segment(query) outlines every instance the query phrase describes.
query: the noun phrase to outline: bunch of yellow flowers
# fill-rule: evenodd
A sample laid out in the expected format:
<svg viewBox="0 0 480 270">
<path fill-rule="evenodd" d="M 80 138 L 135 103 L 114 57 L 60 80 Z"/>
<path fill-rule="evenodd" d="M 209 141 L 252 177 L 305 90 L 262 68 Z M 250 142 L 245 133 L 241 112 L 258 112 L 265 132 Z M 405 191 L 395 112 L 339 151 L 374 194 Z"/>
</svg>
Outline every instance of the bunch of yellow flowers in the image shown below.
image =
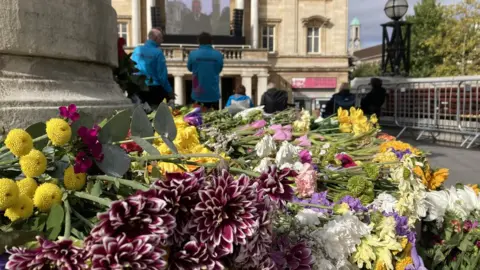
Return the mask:
<svg viewBox="0 0 480 270">
<path fill-rule="evenodd" d="M 377 116 L 374 114 L 369 118 L 365 116 L 362 110 L 351 107 L 350 110 L 345 110 L 341 108 L 337 109 L 337 114 L 339 125 L 340 132 L 345 133 L 354 133 L 355 135 L 359 135 L 368 132 L 373 129 L 375 125 L 377 125 L 378 121 Z"/>
<path fill-rule="evenodd" d="M 413 171 L 416 175 L 422 179 L 422 183 L 430 190 L 435 190 L 443 184 L 448 178 L 449 174 L 449 170 L 445 168 L 441 168 L 437 170 L 433 171 L 432 171 L 428 162 L 426 162 L 423 169 L 419 166 L 415 166 L 413 170 Z"/>
<path fill-rule="evenodd" d="M 404 152 L 408 151 L 407 150 L 416 155 L 420 155 L 421 151 L 407 143 L 401 142 L 402 141 L 391 140 L 393 141 L 388 141 L 381 144 L 380 147 L 380 153 L 384 153 L 389 151 L 392 149 L 396 151 Z"/>
<path fill-rule="evenodd" d="M 293 122 L 293 130 L 296 132 L 306 132 L 310 130 L 311 115 L 310 115 L 309 111 L 303 110 L 302 108 L 300 119 Z"/>
</svg>

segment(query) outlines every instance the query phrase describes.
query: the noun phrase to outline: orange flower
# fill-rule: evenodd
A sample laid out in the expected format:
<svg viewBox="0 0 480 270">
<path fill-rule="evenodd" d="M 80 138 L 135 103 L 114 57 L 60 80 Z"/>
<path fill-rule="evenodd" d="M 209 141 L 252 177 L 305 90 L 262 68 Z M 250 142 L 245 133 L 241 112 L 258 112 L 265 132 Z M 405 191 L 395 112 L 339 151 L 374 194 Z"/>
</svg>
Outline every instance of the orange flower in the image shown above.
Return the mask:
<svg viewBox="0 0 480 270">
<path fill-rule="evenodd" d="M 396 140 L 396 137 L 393 136 L 386 133 L 381 133 L 376 137 L 379 139 L 387 141 L 392 141 Z"/>
<path fill-rule="evenodd" d="M 468 186 L 473 189 L 473 190 L 477 196 L 478 196 L 478 195 L 480 191 L 480 190 L 477 184 L 470 184 L 466 185 Z"/>
<path fill-rule="evenodd" d="M 449 170 L 445 168 L 438 169 L 437 171 L 432 172 L 428 163 L 427 163 L 424 170 L 421 169 L 421 167 L 417 166 L 413 169 L 414 173 L 422 179 L 422 183 L 430 190 L 435 190 L 443 184 L 447 179 L 449 175 Z"/>
</svg>

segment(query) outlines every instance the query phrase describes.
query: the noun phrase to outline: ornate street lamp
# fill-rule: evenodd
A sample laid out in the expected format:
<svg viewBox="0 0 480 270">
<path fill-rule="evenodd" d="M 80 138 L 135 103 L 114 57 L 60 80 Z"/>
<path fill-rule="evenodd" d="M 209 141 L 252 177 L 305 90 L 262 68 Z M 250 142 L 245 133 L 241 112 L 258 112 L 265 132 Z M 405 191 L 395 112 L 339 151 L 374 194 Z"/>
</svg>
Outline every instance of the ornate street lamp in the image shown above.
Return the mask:
<svg viewBox="0 0 480 270">
<path fill-rule="evenodd" d="M 386 76 L 408 76 L 410 71 L 410 46 L 411 24 L 400 19 L 407 13 L 409 6 L 407 0 L 388 0 L 384 9 L 385 13 L 392 21 L 381 25 L 383 29 L 382 48 L 382 73 Z"/>
</svg>

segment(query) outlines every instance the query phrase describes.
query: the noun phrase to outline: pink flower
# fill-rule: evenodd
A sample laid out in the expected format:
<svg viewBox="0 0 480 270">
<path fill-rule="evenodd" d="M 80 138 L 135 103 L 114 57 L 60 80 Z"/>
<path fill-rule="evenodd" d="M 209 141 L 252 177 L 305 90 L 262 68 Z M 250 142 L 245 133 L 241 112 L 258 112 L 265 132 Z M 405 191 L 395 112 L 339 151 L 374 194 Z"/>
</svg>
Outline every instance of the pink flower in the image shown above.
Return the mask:
<svg viewBox="0 0 480 270">
<path fill-rule="evenodd" d="M 68 107 L 68 108 L 64 106 L 60 107 L 59 108 L 60 115 L 65 118 L 69 119 L 73 122 L 72 123 L 78 120 L 80 116 L 78 112 L 77 113 L 77 108 L 75 104 L 70 104 Z"/>
<path fill-rule="evenodd" d="M 304 135 L 300 137 L 296 140 L 296 144 L 299 146 L 305 147 L 309 147 L 311 146 L 311 142 L 308 138 L 307 135 Z"/>
<path fill-rule="evenodd" d="M 93 164 L 92 160 L 88 157 L 86 153 L 82 151 L 78 153 L 75 160 L 74 171 L 76 173 L 84 173 L 88 171 L 88 170 Z"/>
<path fill-rule="evenodd" d="M 91 129 L 86 128 L 88 127 L 83 126 L 78 129 L 77 133 L 80 138 L 81 138 L 82 142 L 88 146 L 89 145 L 95 144 L 98 140 L 98 134 L 100 130 L 100 127 L 96 125 Z"/>
<path fill-rule="evenodd" d="M 348 155 L 344 153 L 339 153 L 341 154 L 338 154 L 334 157 L 338 160 L 341 161 L 343 169 L 344 168 L 348 168 L 357 166 L 357 165 L 352 158 Z"/>
<path fill-rule="evenodd" d="M 288 141 L 292 140 L 292 127 L 291 125 L 287 125 L 282 127 L 281 125 L 273 125 L 269 128 L 275 132 L 273 136 L 273 139 L 279 141 Z"/>
<path fill-rule="evenodd" d="M 302 198 L 307 197 L 311 197 L 315 191 L 316 187 L 316 176 L 317 174 L 315 170 L 311 164 L 308 163 L 304 163 L 302 169 L 295 179 L 295 184 L 296 182 L 298 196 Z"/>
<path fill-rule="evenodd" d="M 255 129 L 259 129 L 265 127 L 267 123 L 266 121 L 262 119 L 263 120 L 258 120 L 253 122 L 253 123 L 250 124 L 250 128 L 251 127 Z"/>
<path fill-rule="evenodd" d="M 312 157 L 310 151 L 303 149 L 305 150 L 301 150 L 299 154 L 300 161 L 303 163 L 311 163 L 312 161 Z"/>
<path fill-rule="evenodd" d="M 262 137 L 265 133 L 265 129 L 260 129 L 253 135 L 255 136 Z"/>
</svg>

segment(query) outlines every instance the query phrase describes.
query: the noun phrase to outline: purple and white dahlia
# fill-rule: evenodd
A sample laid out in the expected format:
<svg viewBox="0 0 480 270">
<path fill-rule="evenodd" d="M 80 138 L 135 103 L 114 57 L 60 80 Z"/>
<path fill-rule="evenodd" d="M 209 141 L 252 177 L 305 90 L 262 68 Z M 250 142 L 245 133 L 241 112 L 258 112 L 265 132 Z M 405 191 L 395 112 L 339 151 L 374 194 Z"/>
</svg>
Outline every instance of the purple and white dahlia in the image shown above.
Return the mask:
<svg viewBox="0 0 480 270">
<path fill-rule="evenodd" d="M 169 266 L 169 270 L 221 270 L 225 267 L 217 260 L 212 256 L 206 244 L 204 243 L 199 243 L 197 239 L 193 238 L 191 241 L 187 242 L 182 249 L 174 254 L 171 258 Z"/>
<path fill-rule="evenodd" d="M 213 254 L 219 258 L 232 253 L 234 244 L 246 244 L 246 238 L 252 236 L 257 226 L 256 205 L 256 183 L 252 183 L 247 176 L 242 175 L 236 180 L 227 170 L 222 170 L 219 174 L 213 175 L 210 183 L 203 190 L 199 191 L 200 201 L 192 212 L 194 220 L 193 225 L 197 232 L 198 239 L 202 242 L 215 249 L 216 254 Z"/>
<path fill-rule="evenodd" d="M 142 235 L 155 235 L 159 236 L 161 240 L 166 240 L 172 233 L 175 226 L 175 219 L 168 211 L 166 202 L 156 197 L 157 191 L 153 189 L 145 192 L 140 192 L 133 196 L 131 196 L 124 200 L 113 202 L 109 210 L 105 213 L 99 214 L 99 222 L 92 230 L 88 243 L 92 240 L 95 242 L 100 239 L 106 236 L 116 237 L 120 234 L 125 234 L 127 238 L 132 239 Z"/>
<path fill-rule="evenodd" d="M 166 264 L 164 257 L 167 253 L 161 246 L 161 238 L 156 235 L 142 235 L 130 240 L 125 233 L 115 237 L 105 236 L 91 247 L 89 255 L 92 260 L 92 270 L 121 270 L 125 269 L 154 270 L 160 270 L 165 268 Z"/>
<path fill-rule="evenodd" d="M 293 170 L 286 168 L 280 170 L 275 166 L 270 166 L 261 176 L 256 179 L 259 184 L 258 189 L 264 191 L 273 201 L 278 202 L 279 200 L 288 201 L 292 201 L 294 196 L 294 191 L 291 185 L 294 184 L 293 178 L 297 176 L 297 173 Z"/>
<path fill-rule="evenodd" d="M 15 247 L 7 251 L 10 255 L 8 259 L 8 261 L 5 268 L 11 270 L 26 270 L 30 269 L 33 264 L 34 261 L 36 256 L 39 252 L 39 250 L 32 250 L 26 249 L 22 247 L 18 248 L 19 247 Z"/>
<path fill-rule="evenodd" d="M 192 173 L 166 173 L 166 180 L 160 180 L 155 182 L 153 186 L 158 189 L 157 197 L 163 200 L 167 203 L 166 209 L 175 217 L 177 226 L 174 228 L 173 238 L 175 242 L 182 242 L 189 239 L 185 235 L 190 234 L 189 229 L 192 218 L 191 209 L 194 209 L 195 205 L 200 201 L 198 192 L 201 188 L 205 178 L 205 170 L 202 168 Z"/>
</svg>

